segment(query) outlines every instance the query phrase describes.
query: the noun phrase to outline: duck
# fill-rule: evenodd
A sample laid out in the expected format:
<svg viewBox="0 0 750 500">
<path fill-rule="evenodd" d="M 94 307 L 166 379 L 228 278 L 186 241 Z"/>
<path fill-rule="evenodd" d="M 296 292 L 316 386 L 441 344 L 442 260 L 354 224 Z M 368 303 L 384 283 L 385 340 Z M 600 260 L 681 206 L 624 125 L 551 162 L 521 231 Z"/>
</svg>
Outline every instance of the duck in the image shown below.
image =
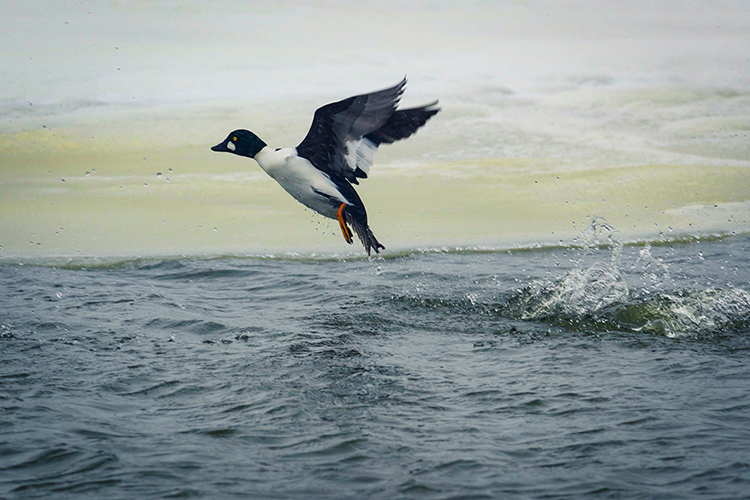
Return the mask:
<svg viewBox="0 0 750 500">
<path fill-rule="evenodd" d="M 222 142 L 210 149 L 215 152 L 226 152 L 252 159 L 291 196 L 303 205 L 325 217 L 337 220 L 345 242 L 352 245 L 354 232 L 370 257 L 373 250 L 377 254 L 385 248 L 374 235 L 368 224 L 367 211 L 354 186 L 359 184 L 359 180 L 368 178 L 374 155 L 379 146 L 396 142 L 412 135 L 440 110 L 437 100 L 426 105 L 404 109 L 397 109 L 408 80 L 404 79 L 394 86 L 370 93 L 358 95 L 324 105 L 316 110 L 308 133 L 296 147 L 273 148 L 248 129 L 233 130 Z"/>
</svg>

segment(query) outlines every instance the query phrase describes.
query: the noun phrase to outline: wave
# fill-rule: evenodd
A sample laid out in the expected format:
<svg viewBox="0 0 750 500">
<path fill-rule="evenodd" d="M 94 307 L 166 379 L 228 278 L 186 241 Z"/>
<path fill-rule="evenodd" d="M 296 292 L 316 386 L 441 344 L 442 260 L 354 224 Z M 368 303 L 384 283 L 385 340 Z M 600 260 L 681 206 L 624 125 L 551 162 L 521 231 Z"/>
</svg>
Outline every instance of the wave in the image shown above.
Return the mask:
<svg viewBox="0 0 750 500">
<path fill-rule="evenodd" d="M 640 332 L 676 337 L 688 335 L 704 335 L 737 333 L 750 328 L 750 293 L 742 289 L 731 287 L 700 290 L 679 290 L 672 293 L 660 292 L 652 295 L 647 291 L 631 293 L 621 276 L 597 265 L 587 270 L 577 270 L 569 273 L 557 280 L 531 285 L 510 299 L 502 308 L 503 312 L 513 318 L 529 321 L 543 321 L 562 326 L 585 330 Z"/>
<path fill-rule="evenodd" d="M 560 277 L 533 281 L 522 289 L 507 296 L 484 301 L 472 292 L 462 296 L 441 297 L 406 294 L 398 294 L 390 297 L 390 302 L 403 312 L 422 314 L 435 313 L 474 322 L 489 317 L 502 321 L 508 319 L 525 323 L 541 323 L 583 333 L 597 333 L 616 332 L 665 336 L 671 338 L 731 335 L 747 332 L 750 328 L 750 292 L 741 288 L 730 286 L 701 289 L 678 289 L 671 291 L 653 291 L 649 289 L 630 290 L 626 281 L 618 271 L 602 263 L 597 263 L 585 269 L 576 269 L 565 273 Z"/>
<path fill-rule="evenodd" d="M 558 277 L 533 281 L 509 299 L 502 309 L 510 317 L 525 320 L 539 320 L 576 328 L 652 333 L 675 337 L 692 334 L 697 335 L 728 333 L 746 330 L 750 325 L 750 293 L 734 286 L 688 289 L 679 287 L 665 264 L 651 255 L 651 245 L 647 243 L 640 251 L 636 261 L 630 267 L 631 274 L 628 278 L 621 272 L 624 245 L 619 239 L 616 231 L 605 219 L 596 218 L 580 239 L 583 248 L 610 247 L 610 262 L 597 261 L 588 266 L 575 268 Z M 628 281 L 650 283 L 633 290 L 629 287 Z"/>
<path fill-rule="evenodd" d="M 440 296 L 434 294 L 397 294 L 390 298 L 404 309 L 439 310 L 453 317 L 478 318 L 482 316 L 532 323 L 539 323 L 581 332 L 619 332 L 662 335 L 668 337 L 711 336 L 746 332 L 750 327 L 750 293 L 726 280 L 717 285 L 709 275 L 708 283 L 700 284 L 690 267 L 676 271 L 673 266 L 685 266 L 689 259 L 684 253 L 671 264 L 652 252 L 650 243 L 641 244 L 641 249 L 626 252 L 615 228 L 602 218 L 595 218 L 589 227 L 576 241 L 578 252 L 566 252 L 574 267 L 557 275 L 548 270 L 546 277 L 514 278 L 525 283 L 521 288 L 493 294 L 488 298 L 481 298 L 481 287 L 462 289 L 466 293 Z M 559 262 L 560 254 L 555 254 L 554 262 Z M 703 251 L 698 251 L 699 259 L 703 259 Z M 532 264 L 524 260 L 525 268 Z M 592 256 L 599 258 L 591 263 Z"/>
</svg>

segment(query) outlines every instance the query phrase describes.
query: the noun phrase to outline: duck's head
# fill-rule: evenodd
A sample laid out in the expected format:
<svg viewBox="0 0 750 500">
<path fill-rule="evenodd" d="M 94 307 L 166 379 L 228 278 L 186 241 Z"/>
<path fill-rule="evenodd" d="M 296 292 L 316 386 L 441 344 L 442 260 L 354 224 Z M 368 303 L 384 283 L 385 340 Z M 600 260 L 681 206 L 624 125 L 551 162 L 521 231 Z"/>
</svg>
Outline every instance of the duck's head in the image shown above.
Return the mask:
<svg viewBox="0 0 750 500">
<path fill-rule="evenodd" d="M 247 130 L 239 129 L 230 133 L 224 141 L 211 148 L 212 151 L 221 152 L 228 152 L 252 158 L 262 149 L 268 145 L 253 133 Z"/>
</svg>

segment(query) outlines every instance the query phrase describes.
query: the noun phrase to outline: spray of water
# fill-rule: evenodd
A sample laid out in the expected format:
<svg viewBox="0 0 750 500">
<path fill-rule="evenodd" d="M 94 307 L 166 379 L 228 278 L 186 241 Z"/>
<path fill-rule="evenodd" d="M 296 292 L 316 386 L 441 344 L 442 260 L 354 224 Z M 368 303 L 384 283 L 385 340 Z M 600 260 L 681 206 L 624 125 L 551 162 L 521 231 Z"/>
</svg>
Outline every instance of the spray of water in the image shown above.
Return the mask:
<svg viewBox="0 0 750 500">
<path fill-rule="evenodd" d="M 632 264 L 624 263 L 623 244 L 614 227 L 604 219 L 596 217 L 576 241 L 581 253 L 580 258 L 574 261 L 575 268 L 561 275 L 533 281 L 511 298 L 504 310 L 513 317 L 524 320 L 544 321 L 572 328 L 613 330 L 657 334 L 672 337 L 729 333 L 747 329 L 750 324 L 750 292 L 734 287 L 691 290 L 679 288 L 668 264 L 653 255 L 651 245 L 644 246 Z M 608 259 L 588 264 L 594 256 L 601 255 L 603 250 Z M 629 281 L 637 283 L 636 287 L 629 285 Z"/>
</svg>

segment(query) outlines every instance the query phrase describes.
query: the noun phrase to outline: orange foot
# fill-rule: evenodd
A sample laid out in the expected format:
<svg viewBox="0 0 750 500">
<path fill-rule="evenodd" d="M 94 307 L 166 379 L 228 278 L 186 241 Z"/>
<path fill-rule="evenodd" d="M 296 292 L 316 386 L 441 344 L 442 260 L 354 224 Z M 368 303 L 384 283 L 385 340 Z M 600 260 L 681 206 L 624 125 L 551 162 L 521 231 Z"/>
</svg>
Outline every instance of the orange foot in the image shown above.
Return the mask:
<svg viewBox="0 0 750 500">
<path fill-rule="evenodd" d="M 345 240 L 348 244 L 352 244 L 353 242 L 352 236 L 350 231 L 347 226 L 343 218 L 343 211 L 346 206 L 346 203 L 342 203 L 340 207 L 337 212 L 337 218 L 340 225 L 341 230 Z"/>
</svg>

